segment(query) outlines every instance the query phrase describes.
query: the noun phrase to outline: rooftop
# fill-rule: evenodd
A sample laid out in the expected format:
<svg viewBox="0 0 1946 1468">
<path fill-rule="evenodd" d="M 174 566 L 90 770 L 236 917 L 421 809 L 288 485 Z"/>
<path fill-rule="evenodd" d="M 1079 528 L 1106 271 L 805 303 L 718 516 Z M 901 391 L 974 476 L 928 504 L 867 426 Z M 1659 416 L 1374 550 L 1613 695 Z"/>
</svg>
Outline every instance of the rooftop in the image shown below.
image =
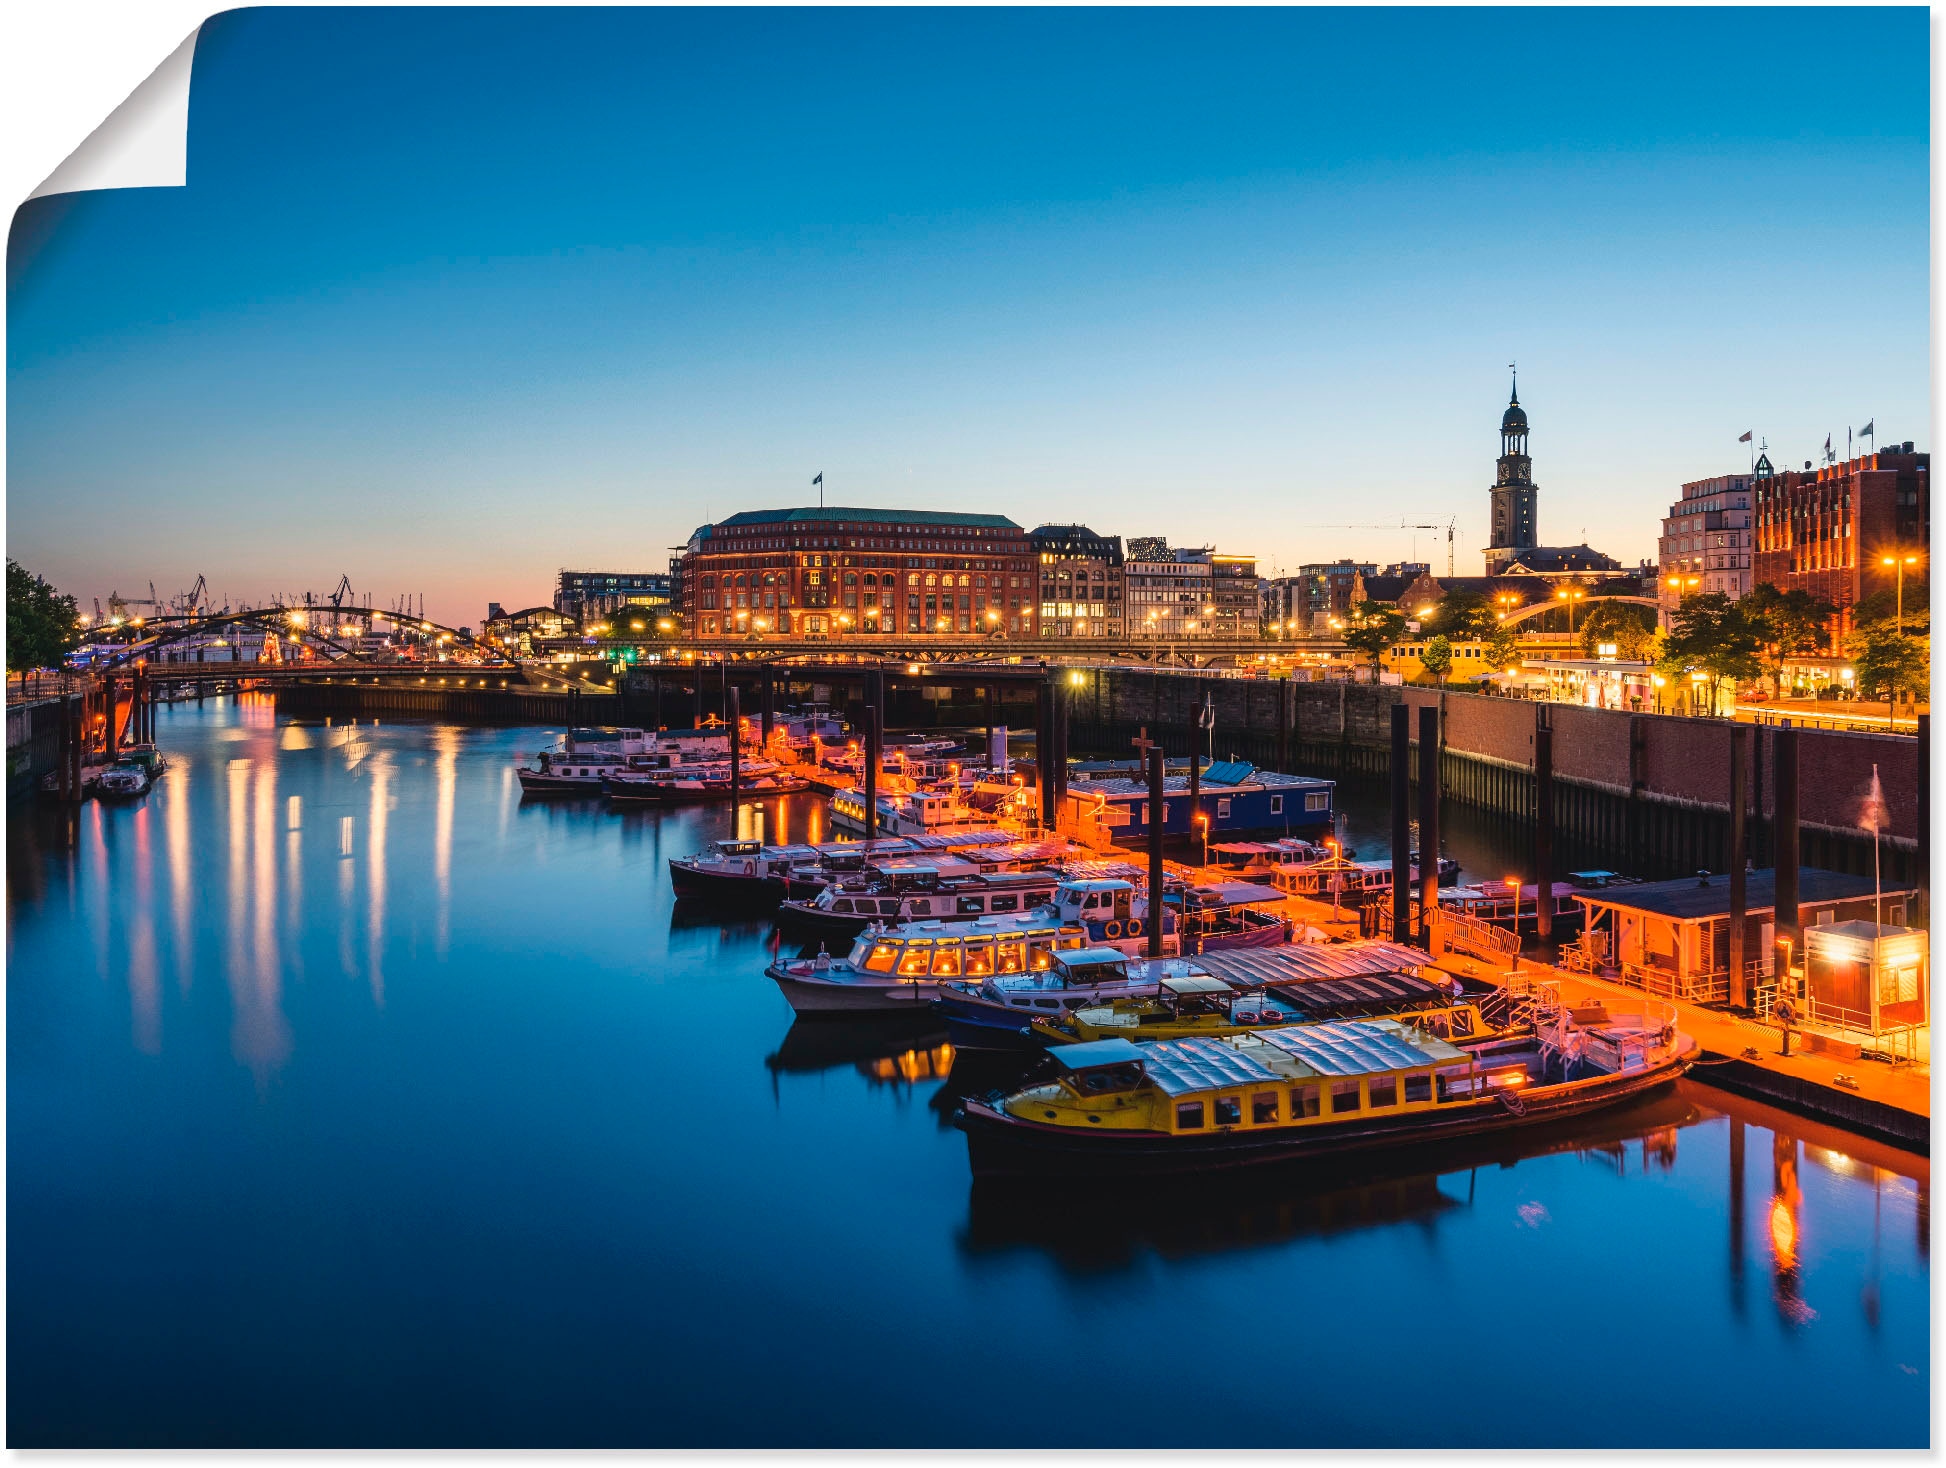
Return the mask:
<svg viewBox="0 0 1946 1468">
<path fill-rule="evenodd" d="M 908 524 L 921 526 L 962 527 L 1018 531 L 1022 528 L 1002 515 L 915 510 L 836 507 L 804 507 L 798 508 L 740 512 L 710 526 L 703 527 L 705 531 L 752 525 L 791 524 L 861 524 L 881 525 Z"/>
<path fill-rule="evenodd" d="M 1714 874 L 1704 878 L 1687 878 L 1572 894 L 1579 902 L 1645 912 L 1686 921 L 1727 916 L 1730 909 L 1730 882 L 1728 874 Z M 1872 896 L 1872 879 L 1816 868 L 1799 869 L 1799 909 L 1832 902 Z M 1775 869 L 1760 869 L 1746 873 L 1746 912 L 1753 915 L 1775 910 Z M 1883 888 L 1885 896 L 1900 896 L 1914 889 L 1907 887 Z"/>
</svg>

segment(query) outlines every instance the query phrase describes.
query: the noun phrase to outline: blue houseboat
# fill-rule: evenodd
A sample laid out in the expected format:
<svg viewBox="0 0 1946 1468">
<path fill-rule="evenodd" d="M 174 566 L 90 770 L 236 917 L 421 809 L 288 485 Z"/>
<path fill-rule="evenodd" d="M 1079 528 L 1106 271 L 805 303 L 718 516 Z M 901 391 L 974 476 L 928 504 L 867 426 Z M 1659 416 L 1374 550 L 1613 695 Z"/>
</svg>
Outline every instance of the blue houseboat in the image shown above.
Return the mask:
<svg viewBox="0 0 1946 1468">
<path fill-rule="evenodd" d="M 1207 833 L 1210 839 L 1247 834 L 1303 835 L 1330 832 L 1334 814 L 1334 781 L 1260 770 L 1246 761 L 1213 762 L 1202 770 L 1197 811 L 1190 811 L 1188 772 L 1164 774 L 1164 836 L 1198 838 Z M 1070 782 L 1068 797 L 1080 817 L 1093 817 L 1109 828 L 1118 844 L 1136 844 L 1147 838 L 1151 816 L 1147 780 L 1126 774 L 1107 774 Z"/>
</svg>

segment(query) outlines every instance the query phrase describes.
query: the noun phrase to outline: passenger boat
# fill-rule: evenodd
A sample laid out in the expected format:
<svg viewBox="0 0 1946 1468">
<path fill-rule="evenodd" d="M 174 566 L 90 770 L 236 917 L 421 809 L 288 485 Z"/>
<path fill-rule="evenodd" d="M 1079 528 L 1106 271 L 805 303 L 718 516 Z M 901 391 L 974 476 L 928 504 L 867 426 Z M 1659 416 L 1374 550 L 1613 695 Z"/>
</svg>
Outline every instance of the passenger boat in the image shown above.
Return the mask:
<svg viewBox="0 0 1946 1468">
<path fill-rule="evenodd" d="M 1180 959 L 1134 960 L 1120 950 L 1091 946 L 1055 952 L 1047 966 L 1022 972 L 1011 971 L 942 984 L 933 1005 L 945 1021 L 949 1038 L 956 1047 L 971 1050 L 1036 1050 L 1048 1043 L 1048 1037 L 1034 1030 L 1034 1020 L 1088 1006 L 1156 993 L 1163 978 L 1199 972 L 1193 964 Z"/>
<path fill-rule="evenodd" d="M 1643 1012 L 1582 1026 L 1560 1011 L 1545 1031 L 1462 1047 L 1415 1026 L 1389 1018 L 1281 1026 L 1225 1037 L 1195 1037 L 1141 1045 L 1118 1037 L 1050 1049 L 1050 1074 L 1015 1091 L 966 1098 L 953 1119 L 966 1132 L 975 1176 L 1181 1173 L 1304 1159 L 1492 1132 L 1567 1118 L 1643 1095 L 1677 1080 L 1696 1055 L 1695 1040 L 1676 1031 L 1673 1010 L 1645 1000 Z"/>
<path fill-rule="evenodd" d="M 859 879 L 831 883 L 811 897 L 783 901 L 778 908 L 779 923 L 789 932 L 849 939 L 876 921 L 887 925 L 930 920 L 965 922 L 984 916 L 1023 912 L 1051 904 L 1062 877 L 1057 872 L 985 870 L 979 862 L 948 856 L 923 860 L 905 859 L 882 860 L 869 865 Z"/>
<path fill-rule="evenodd" d="M 1402 974 L 1368 981 L 1327 981 L 1251 991 L 1240 990 L 1212 974 L 1188 974 L 1163 978 L 1155 995 L 1118 999 L 1104 1005 L 1079 1007 L 1065 1015 L 1036 1019 L 1036 1027 L 1047 1044 L 1063 1044 L 1118 1037 L 1134 1040 L 1167 1040 L 1199 1035 L 1230 1035 L 1283 1025 L 1379 1017 L 1409 1022 L 1455 1042 L 1478 1040 L 1499 1033 L 1474 1002 L 1460 992 L 1457 985 Z"/>
<path fill-rule="evenodd" d="M 592 796 L 602 794 L 609 775 L 629 770 L 669 770 L 728 759 L 728 733 L 721 730 L 661 730 L 650 733 L 637 729 L 571 729 L 555 749 L 538 752 L 532 764 L 515 767 L 524 795 Z"/>
<path fill-rule="evenodd" d="M 936 921 L 868 931 L 857 939 L 847 956 L 836 960 L 821 950 L 814 959 L 778 959 L 765 969 L 798 1014 L 917 1011 L 937 995 L 941 982 L 997 974 L 1035 972 L 1051 968 L 1056 952 L 1085 947 L 1085 936 L 1077 926 L 1056 923 L 1040 913 L 981 918 L 970 923 L 949 925 Z"/>
<path fill-rule="evenodd" d="M 1262 904 L 1283 902 L 1283 894 L 1255 883 L 1240 881 L 1226 883 L 1202 884 L 1182 890 L 1173 899 L 1166 894 L 1164 901 L 1180 907 L 1183 917 L 1183 949 L 1193 954 L 1230 948 L 1271 947 L 1291 941 L 1292 924 L 1279 915 L 1258 910 Z"/>
<path fill-rule="evenodd" d="M 1111 947 L 1136 956 L 1146 955 L 1151 918 L 1148 900 L 1129 879 L 1098 877 L 1069 877 L 1056 889 L 1049 913 L 1063 922 L 1081 925 L 1091 945 Z M 1179 949 L 1180 920 L 1178 910 L 1169 906 L 1165 897 L 1161 918 L 1164 956 Z"/>
<path fill-rule="evenodd" d="M 815 848 L 806 846 L 769 847 L 755 839 L 725 839 L 714 842 L 711 850 L 685 859 L 670 858 L 668 862 L 674 894 L 679 898 L 731 899 L 741 903 L 772 905 L 787 898 L 820 892 L 828 879 Z"/>
<path fill-rule="evenodd" d="M 1240 880 L 1268 882 L 1277 870 L 1312 864 L 1328 855 L 1327 847 L 1295 837 L 1272 841 L 1236 841 L 1209 844 L 1208 850 L 1215 863 L 1233 869 Z"/>
<path fill-rule="evenodd" d="M 1282 893 L 1307 897 L 1330 896 L 1334 889 L 1343 897 L 1353 898 L 1363 894 L 1390 894 L 1392 882 L 1392 868 L 1389 860 L 1356 861 L 1341 856 L 1329 854 L 1314 862 L 1277 867 L 1271 874 L 1272 884 Z M 1458 862 L 1443 856 L 1440 860 L 1441 880 L 1458 873 Z M 1419 871 L 1416 854 L 1408 868 L 1411 882 L 1418 883 Z"/>
<path fill-rule="evenodd" d="M 610 801 L 619 804 L 681 804 L 728 800 L 735 797 L 752 799 L 797 792 L 807 788 L 807 782 L 772 762 L 754 758 L 743 762 L 734 786 L 728 761 L 679 769 L 619 769 L 604 777 L 603 786 Z"/>
<path fill-rule="evenodd" d="M 107 799 L 134 799 L 147 794 L 154 782 L 149 768 L 143 761 L 130 758 L 118 758 L 115 762 L 102 769 L 96 783 L 97 796 Z"/>
<path fill-rule="evenodd" d="M 880 794 L 876 796 L 877 818 L 876 835 L 906 835 L 991 829 L 989 818 L 962 803 L 955 792 L 919 791 L 900 794 Z M 839 829 L 863 833 L 865 828 L 865 807 L 862 792 L 842 789 L 830 797 L 829 807 L 832 825 Z"/>
</svg>

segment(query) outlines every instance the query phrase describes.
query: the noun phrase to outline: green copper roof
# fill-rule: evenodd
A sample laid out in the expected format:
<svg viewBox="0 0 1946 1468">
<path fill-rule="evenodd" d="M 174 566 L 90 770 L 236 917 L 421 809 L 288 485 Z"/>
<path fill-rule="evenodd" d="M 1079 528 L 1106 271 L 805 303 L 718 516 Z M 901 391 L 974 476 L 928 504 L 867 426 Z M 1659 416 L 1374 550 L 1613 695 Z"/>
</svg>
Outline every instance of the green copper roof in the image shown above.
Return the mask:
<svg viewBox="0 0 1946 1468">
<path fill-rule="evenodd" d="M 1006 517 L 999 515 L 895 509 L 874 509 L 837 507 L 823 508 L 802 508 L 740 512 L 715 525 L 714 529 L 757 524 L 850 523 L 899 524 L 945 527 L 961 527 L 1018 531 L 1021 527 Z"/>
</svg>

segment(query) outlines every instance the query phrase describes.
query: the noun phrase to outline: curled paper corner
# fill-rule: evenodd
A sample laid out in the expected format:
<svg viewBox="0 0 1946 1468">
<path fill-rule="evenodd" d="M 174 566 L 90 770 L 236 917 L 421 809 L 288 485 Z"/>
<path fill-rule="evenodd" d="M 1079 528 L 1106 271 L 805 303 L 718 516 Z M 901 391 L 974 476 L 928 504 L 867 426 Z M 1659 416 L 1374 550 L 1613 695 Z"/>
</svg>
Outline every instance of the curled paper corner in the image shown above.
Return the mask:
<svg viewBox="0 0 1946 1468">
<path fill-rule="evenodd" d="M 93 190 L 144 187 L 182 187 L 186 185 L 189 91 L 199 26 L 33 191 L 29 198 Z"/>
</svg>

